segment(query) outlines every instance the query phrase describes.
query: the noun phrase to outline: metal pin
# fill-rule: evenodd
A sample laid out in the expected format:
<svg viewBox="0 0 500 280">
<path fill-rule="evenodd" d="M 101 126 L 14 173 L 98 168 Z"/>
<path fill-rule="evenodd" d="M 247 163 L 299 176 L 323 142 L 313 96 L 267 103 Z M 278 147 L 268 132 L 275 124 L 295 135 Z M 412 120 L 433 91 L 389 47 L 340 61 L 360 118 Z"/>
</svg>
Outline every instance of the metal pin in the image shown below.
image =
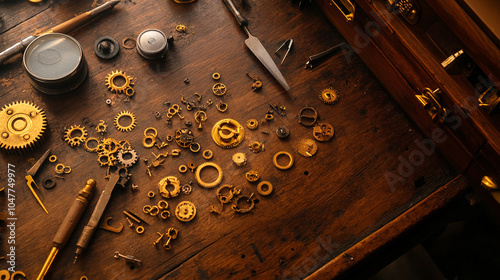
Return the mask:
<svg viewBox="0 0 500 280">
<path fill-rule="evenodd" d="M 282 65 L 291 49 L 293 45 L 293 39 L 289 38 L 291 39 L 288 39 L 284 42 L 282 44 L 276 51 L 275 54 L 278 53 L 288 42 L 288 47 L 286 52 L 280 64 L 281 65 Z"/>
</svg>

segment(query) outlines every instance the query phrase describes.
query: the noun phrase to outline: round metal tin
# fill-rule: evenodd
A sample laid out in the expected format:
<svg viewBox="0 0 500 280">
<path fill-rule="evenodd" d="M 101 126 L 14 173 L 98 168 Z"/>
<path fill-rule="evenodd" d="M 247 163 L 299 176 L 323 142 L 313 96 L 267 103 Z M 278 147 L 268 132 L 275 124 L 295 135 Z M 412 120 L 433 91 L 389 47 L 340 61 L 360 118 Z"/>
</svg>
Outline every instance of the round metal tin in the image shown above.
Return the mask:
<svg viewBox="0 0 500 280">
<path fill-rule="evenodd" d="M 165 34 L 161 31 L 157 29 L 148 29 L 143 31 L 138 35 L 137 40 L 137 50 L 141 56 L 147 59 L 157 59 L 163 57 L 167 53 L 168 47 L 167 38 Z"/>
<path fill-rule="evenodd" d="M 84 56 L 82 47 L 77 40 L 70 36 L 59 33 L 50 33 L 38 37 L 34 41 L 29 44 L 24 53 L 23 61 L 23 65 L 30 79 L 30 82 L 34 88 L 41 92 L 52 95 L 57 95 L 67 93 L 76 89 L 85 79 L 87 75 L 88 69 Z"/>
</svg>

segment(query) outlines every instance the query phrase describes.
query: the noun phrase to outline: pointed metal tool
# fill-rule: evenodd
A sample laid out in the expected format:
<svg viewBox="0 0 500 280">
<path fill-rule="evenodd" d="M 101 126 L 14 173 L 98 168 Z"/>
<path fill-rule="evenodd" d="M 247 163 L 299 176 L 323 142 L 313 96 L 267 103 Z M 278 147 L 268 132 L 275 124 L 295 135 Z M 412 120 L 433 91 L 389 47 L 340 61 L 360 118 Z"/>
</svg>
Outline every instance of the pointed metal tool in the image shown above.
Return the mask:
<svg viewBox="0 0 500 280">
<path fill-rule="evenodd" d="M 37 162 L 33 165 L 29 171 L 27 171 L 27 175 L 25 177 L 27 181 L 27 185 L 38 202 L 46 213 L 48 214 L 47 210 L 38 196 L 32 186 L 33 184 L 39 191 L 40 189 L 36 184 L 33 177 L 34 177 L 39 169 L 43 163 L 47 158 L 52 150 L 48 149 Z"/>
<path fill-rule="evenodd" d="M 293 39 L 289 38 L 291 39 L 288 39 L 284 42 L 282 44 L 276 51 L 275 54 L 277 54 L 284 46 L 288 44 L 287 50 L 280 64 L 281 65 L 282 65 L 291 49 L 293 45 Z"/>
<path fill-rule="evenodd" d="M 236 8 L 232 0 L 224 0 L 225 3 L 231 11 L 235 17 L 238 23 L 243 29 L 247 34 L 250 37 L 244 41 L 246 45 L 259 60 L 268 70 L 282 86 L 286 91 L 291 90 L 285 79 L 274 62 L 269 54 L 261 43 L 258 38 L 252 35 L 247 28 L 248 20 L 242 16 L 240 12 Z"/>
</svg>

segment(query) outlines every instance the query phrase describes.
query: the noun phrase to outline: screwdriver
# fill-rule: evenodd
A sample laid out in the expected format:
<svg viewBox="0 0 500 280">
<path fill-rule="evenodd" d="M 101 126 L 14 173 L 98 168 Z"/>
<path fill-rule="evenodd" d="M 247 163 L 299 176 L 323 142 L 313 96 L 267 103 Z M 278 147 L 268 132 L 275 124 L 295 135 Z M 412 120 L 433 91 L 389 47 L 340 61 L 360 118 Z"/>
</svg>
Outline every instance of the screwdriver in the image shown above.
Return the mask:
<svg viewBox="0 0 500 280">
<path fill-rule="evenodd" d="M 44 264 L 40 273 L 36 279 L 39 280 L 43 280 L 56 256 L 60 249 L 64 248 L 82 215 L 90 201 L 96 188 L 96 182 L 92 179 L 88 179 L 86 184 L 79 193 L 68 212 L 64 220 L 54 238 L 53 242 L 53 246 L 49 255 L 47 259 Z"/>
</svg>

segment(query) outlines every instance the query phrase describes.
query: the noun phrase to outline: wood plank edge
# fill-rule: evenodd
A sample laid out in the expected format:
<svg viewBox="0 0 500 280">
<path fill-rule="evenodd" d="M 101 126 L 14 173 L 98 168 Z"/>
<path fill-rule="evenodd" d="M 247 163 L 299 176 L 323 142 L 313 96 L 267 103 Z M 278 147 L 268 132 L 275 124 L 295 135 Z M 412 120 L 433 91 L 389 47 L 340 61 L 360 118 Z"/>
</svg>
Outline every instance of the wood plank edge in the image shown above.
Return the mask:
<svg viewBox="0 0 500 280">
<path fill-rule="evenodd" d="M 356 265 L 361 263 L 362 261 L 380 251 L 394 239 L 409 231 L 430 217 L 445 206 L 469 187 L 464 175 L 460 175 L 443 186 L 393 220 L 330 261 L 307 277 L 306 280 L 321 279 L 332 279 L 340 276 Z M 376 250 L 372 250 L 368 248 L 379 248 Z"/>
</svg>

